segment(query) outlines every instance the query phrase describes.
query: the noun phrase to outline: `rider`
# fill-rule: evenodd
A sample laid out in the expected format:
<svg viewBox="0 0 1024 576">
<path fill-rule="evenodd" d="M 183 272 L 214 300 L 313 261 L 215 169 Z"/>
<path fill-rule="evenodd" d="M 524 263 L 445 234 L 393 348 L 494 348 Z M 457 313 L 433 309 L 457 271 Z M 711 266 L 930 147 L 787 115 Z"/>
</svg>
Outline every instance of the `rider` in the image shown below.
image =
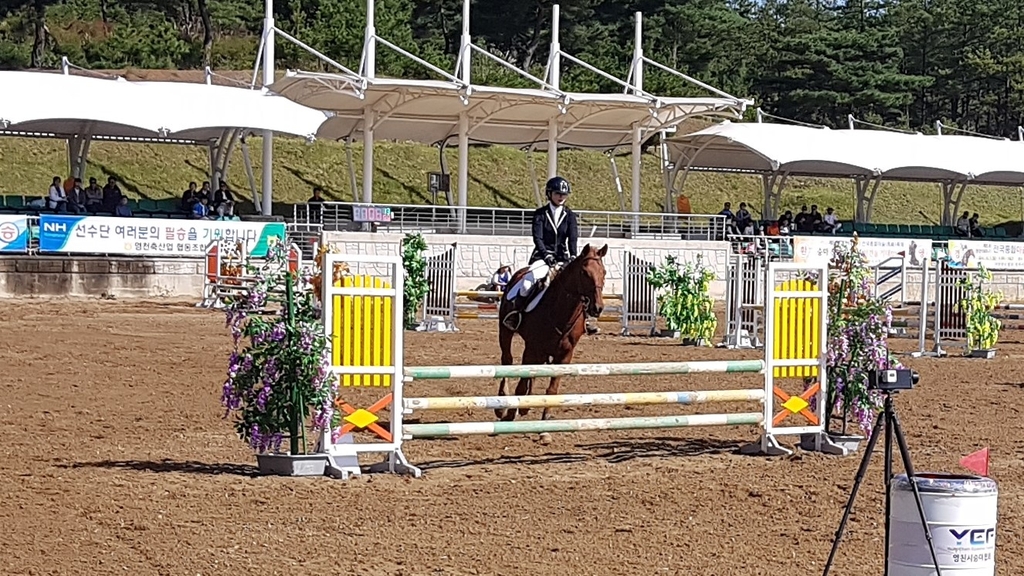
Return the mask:
<svg viewBox="0 0 1024 576">
<path fill-rule="evenodd" d="M 529 271 L 520 282 L 518 287 L 513 287 L 506 295 L 512 306 L 512 310 L 503 320 L 504 325 L 512 330 L 518 329 L 522 314 L 521 310 L 534 292 L 536 287 L 546 278 L 551 268 L 557 264 L 566 264 L 578 255 L 578 217 L 565 203 L 571 191 L 569 181 L 557 176 L 546 181 L 545 192 L 550 203 L 535 210 L 532 223 L 534 250 L 530 256 Z"/>
</svg>

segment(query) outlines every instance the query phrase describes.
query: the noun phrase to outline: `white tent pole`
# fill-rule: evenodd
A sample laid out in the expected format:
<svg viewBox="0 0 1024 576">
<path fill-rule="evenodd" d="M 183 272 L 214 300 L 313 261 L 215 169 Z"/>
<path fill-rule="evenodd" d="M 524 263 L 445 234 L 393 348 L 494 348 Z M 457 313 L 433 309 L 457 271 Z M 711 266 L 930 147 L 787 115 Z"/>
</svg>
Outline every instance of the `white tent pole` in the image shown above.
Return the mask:
<svg viewBox="0 0 1024 576">
<path fill-rule="evenodd" d="M 468 113 L 465 109 L 459 114 L 458 131 L 458 200 L 457 217 L 459 233 L 466 233 L 466 208 L 468 204 L 468 172 L 469 118 Z M 471 84 L 471 73 L 470 0 L 463 0 L 462 13 L 462 33 L 460 43 L 460 49 L 462 56 L 460 78 L 467 86 Z"/>
<path fill-rule="evenodd" d="M 633 124 L 631 145 L 632 159 L 632 212 L 641 212 L 641 181 L 642 155 L 641 146 L 642 128 L 639 122 Z M 638 11 L 635 15 L 635 33 L 634 66 L 633 76 L 635 93 L 642 94 L 643 88 L 642 13 Z M 633 233 L 638 232 L 638 217 L 633 217 Z"/>
<path fill-rule="evenodd" d="M 366 203 L 373 203 L 374 161 L 374 125 L 376 121 L 376 114 L 372 105 L 368 105 L 364 110 L 363 143 L 363 178 L 362 201 Z M 368 79 L 375 79 L 375 46 L 376 42 L 375 21 L 375 7 L 374 0 L 367 0 L 366 5 L 365 49 L 364 58 L 365 67 L 362 74 Z"/>
<path fill-rule="evenodd" d="M 552 8 L 552 26 L 548 83 L 556 90 L 560 90 L 560 7 L 557 3 Z M 558 127 L 557 114 L 549 118 L 548 135 L 548 179 L 552 178 L 558 175 Z"/>
<path fill-rule="evenodd" d="M 272 177 L 273 173 L 273 131 L 266 129 L 263 133 L 262 184 L 263 189 L 261 214 L 270 215 L 272 211 L 273 187 Z M 263 83 L 265 87 L 270 86 L 274 81 L 274 66 L 275 54 L 273 6 L 273 0 L 265 0 L 264 39 L 263 62 Z"/>
</svg>

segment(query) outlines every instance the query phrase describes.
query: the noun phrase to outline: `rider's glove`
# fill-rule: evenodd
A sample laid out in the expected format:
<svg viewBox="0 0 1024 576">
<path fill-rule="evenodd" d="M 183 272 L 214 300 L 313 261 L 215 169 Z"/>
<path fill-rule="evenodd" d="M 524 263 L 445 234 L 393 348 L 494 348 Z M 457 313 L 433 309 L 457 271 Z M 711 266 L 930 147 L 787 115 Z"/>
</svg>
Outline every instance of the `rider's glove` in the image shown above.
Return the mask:
<svg viewBox="0 0 1024 576">
<path fill-rule="evenodd" d="M 544 256 L 544 262 L 549 266 L 553 266 L 556 262 L 554 255 L 549 254 Z"/>
</svg>

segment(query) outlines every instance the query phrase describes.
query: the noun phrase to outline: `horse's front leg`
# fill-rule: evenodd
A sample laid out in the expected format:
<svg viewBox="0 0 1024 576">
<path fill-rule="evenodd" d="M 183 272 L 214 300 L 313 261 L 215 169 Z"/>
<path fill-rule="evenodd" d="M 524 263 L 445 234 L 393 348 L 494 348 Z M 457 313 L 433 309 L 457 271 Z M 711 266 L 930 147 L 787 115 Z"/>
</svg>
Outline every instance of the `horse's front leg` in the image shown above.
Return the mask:
<svg viewBox="0 0 1024 576">
<path fill-rule="evenodd" d="M 505 366 L 514 364 L 514 359 L 512 351 L 512 345 L 514 336 L 514 332 L 499 323 L 499 343 L 501 351 L 501 365 Z M 514 418 L 514 410 L 494 409 L 495 416 L 501 421 L 511 414 Z M 506 396 L 506 378 L 501 378 L 497 392 L 498 396 Z"/>
<path fill-rule="evenodd" d="M 552 364 L 557 365 L 571 363 L 574 355 L 574 347 L 568 346 L 562 346 L 553 358 Z M 546 391 L 546 395 L 553 395 L 558 394 L 562 377 L 551 377 L 548 387 Z M 544 407 L 541 420 L 548 420 L 550 407 Z"/>
</svg>

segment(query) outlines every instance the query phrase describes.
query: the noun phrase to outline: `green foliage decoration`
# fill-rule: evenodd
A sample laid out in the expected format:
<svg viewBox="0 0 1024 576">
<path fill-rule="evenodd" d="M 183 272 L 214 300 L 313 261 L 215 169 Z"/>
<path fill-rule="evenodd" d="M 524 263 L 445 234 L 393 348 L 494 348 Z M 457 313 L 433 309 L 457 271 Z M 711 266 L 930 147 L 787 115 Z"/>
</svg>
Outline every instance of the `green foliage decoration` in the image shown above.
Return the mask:
<svg viewBox="0 0 1024 576">
<path fill-rule="evenodd" d="M 1002 298 L 1002 294 L 987 289 L 983 283 L 992 281 L 992 273 L 983 266 L 979 266 L 977 271 L 958 281 L 957 285 L 964 290 L 964 298 L 956 304 L 956 310 L 965 314 L 967 337 L 967 353 L 977 350 L 991 350 L 997 344 L 1001 322 L 991 314 Z"/>
<path fill-rule="evenodd" d="M 427 249 L 427 242 L 420 233 L 410 233 L 403 238 L 400 249 L 402 257 L 405 275 L 404 284 L 404 325 L 406 329 L 415 329 L 417 325 L 416 315 L 423 300 L 429 291 L 430 285 L 425 273 L 427 263 L 424 254 Z"/>
<path fill-rule="evenodd" d="M 701 257 L 699 253 L 695 263 L 679 264 L 674 256 L 669 255 L 660 266 L 649 271 L 646 279 L 655 289 L 664 291 L 658 298 L 659 314 L 664 317 L 669 330 L 678 331 L 682 339 L 691 339 L 710 346 L 718 322 L 713 309 L 714 301 L 710 294 L 710 283 L 716 276 L 711 269 L 701 265 Z"/>
</svg>

